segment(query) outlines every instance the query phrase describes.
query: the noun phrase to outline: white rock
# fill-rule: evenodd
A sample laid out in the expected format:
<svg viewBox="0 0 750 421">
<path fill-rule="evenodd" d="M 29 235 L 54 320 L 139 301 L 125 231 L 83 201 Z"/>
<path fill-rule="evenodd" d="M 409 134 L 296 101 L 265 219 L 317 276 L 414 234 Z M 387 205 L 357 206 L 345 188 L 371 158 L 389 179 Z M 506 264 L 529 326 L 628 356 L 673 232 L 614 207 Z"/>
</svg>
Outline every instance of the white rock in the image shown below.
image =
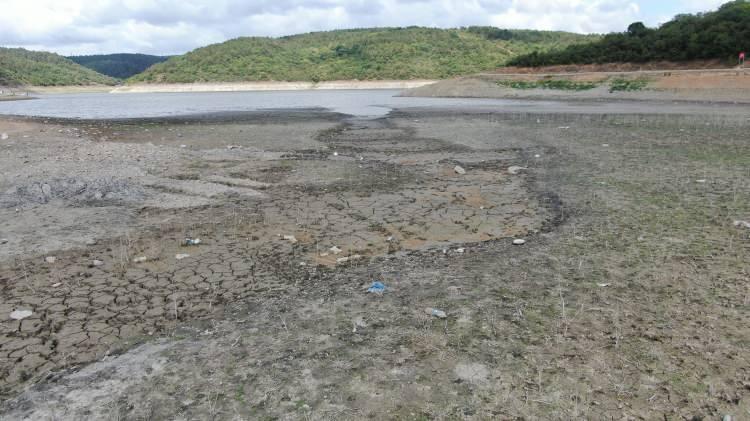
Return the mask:
<svg viewBox="0 0 750 421">
<path fill-rule="evenodd" d="M 443 319 L 447 318 L 447 314 L 443 311 L 438 309 L 430 308 L 426 308 L 425 311 L 427 314 L 438 318 Z"/>
<path fill-rule="evenodd" d="M 133 261 L 135 263 L 143 263 L 147 261 L 149 259 L 145 256 L 141 256 L 141 257 L 134 258 Z"/>
<path fill-rule="evenodd" d="M 349 256 L 340 258 L 337 259 L 337 264 L 347 263 L 348 262 L 361 259 L 363 257 L 360 255 L 351 255 L 353 256 Z"/>
<path fill-rule="evenodd" d="M 28 310 L 16 310 L 10 313 L 10 318 L 14 320 L 21 320 L 30 317 L 33 313 L 32 311 Z"/>
<path fill-rule="evenodd" d="M 335 255 L 337 255 L 341 253 L 342 251 L 343 250 L 337 247 L 338 246 L 334 246 L 330 248 L 329 251 Z"/>
<path fill-rule="evenodd" d="M 514 175 L 518 174 L 518 173 L 527 169 L 526 167 L 515 166 L 511 166 L 507 170 L 509 174 Z"/>
<path fill-rule="evenodd" d="M 297 243 L 298 241 L 295 236 L 291 235 L 284 235 L 283 238 L 284 240 L 289 241 L 293 244 Z"/>
<path fill-rule="evenodd" d="M 6 133 L 2 133 L 0 136 L 1 141 L 2 140 L 6 140 L 9 139 L 9 135 Z"/>
<path fill-rule="evenodd" d="M 462 175 L 466 174 L 466 170 L 460 166 L 456 165 L 454 168 L 454 170 L 457 174 Z"/>
<path fill-rule="evenodd" d="M 524 245 L 526 242 L 526 240 L 522 239 L 515 239 L 513 242 L 514 245 Z"/>
<path fill-rule="evenodd" d="M 53 256 L 49 256 L 45 258 L 45 260 L 47 263 L 52 264 L 56 262 L 57 258 Z"/>
<path fill-rule="evenodd" d="M 98 267 L 98 266 L 102 266 L 104 263 L 103 261 L 99 260 L 93 260 L 92 265 Z"/>
<path fill-rule="evenodd" d="M 175 257 L 175 259 L 180 260 L 190 257 L 190 255 L 188 254 L 176 254 Z"/>
</svg>

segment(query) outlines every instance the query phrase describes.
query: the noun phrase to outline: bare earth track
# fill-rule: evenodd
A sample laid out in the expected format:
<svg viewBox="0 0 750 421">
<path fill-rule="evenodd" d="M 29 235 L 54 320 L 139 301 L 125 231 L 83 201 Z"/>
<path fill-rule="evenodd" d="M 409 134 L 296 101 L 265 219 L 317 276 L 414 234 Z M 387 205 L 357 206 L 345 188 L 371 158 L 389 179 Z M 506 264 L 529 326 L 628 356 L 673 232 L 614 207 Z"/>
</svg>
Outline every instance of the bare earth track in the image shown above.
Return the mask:
<svg viewBox="0 0 750 421">
<path fill-rule="evenodd" d="M 750 416 L 749 306 L 750 231 L 732 222 L 750 219 L 748 120 L 744 109 L 725 106 L 721 118 L 708 112 L 689 115 L 484 113 L 461 110 L 401 110 L 379 120 L 356 120 L 315 110 L 166 119 L 107 121 L 61 121 L 2 118 L 0 128 L 11 136 L 0 145 L 0 239 L 0 384 L 5 400 L 0 417 L 11 419 L 519 419 L 682 419 Z M 365 292 L 375 279 L 388 285 L 383 296 Z M 34 313 L 19 322 L 4 316 L 20 308 Z M 448 312 L 445 320 L 426 315 L 426 306 Z M 199 246 L 183 246 L 186 237 L 202 239 Z M 524 246 L 512 246 L 515 238 L 527 239 Z"/>
</svg>

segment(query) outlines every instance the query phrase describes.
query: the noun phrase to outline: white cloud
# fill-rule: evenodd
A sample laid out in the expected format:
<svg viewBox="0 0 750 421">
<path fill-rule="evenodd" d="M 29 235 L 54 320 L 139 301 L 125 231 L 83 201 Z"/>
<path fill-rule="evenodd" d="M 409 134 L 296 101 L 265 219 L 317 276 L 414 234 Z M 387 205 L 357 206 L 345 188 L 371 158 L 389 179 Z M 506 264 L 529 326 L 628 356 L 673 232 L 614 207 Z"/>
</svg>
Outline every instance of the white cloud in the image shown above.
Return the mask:
<svg viewBox="0 0 750 421">
<path fill-rule="evenodd" d="M 177 54 L 208 44 L 240 36 L 277 36 L 321 30 L 361 27 L 418 25 L 423 26 L 448 27 L 475 25 L 601 33 L 626 28 L 629 23 L 643 18 L 639 4 L 646 0 L 320 0 L 7 0 L 0 0 L 0 44 L 55 51 L 64 54 L 77 54 L 123 52 L 142 52 L 156 54 Z M 717 6 L 720 1 L 686 1 L 683 6 L 709 8 Z"/>
</svg>

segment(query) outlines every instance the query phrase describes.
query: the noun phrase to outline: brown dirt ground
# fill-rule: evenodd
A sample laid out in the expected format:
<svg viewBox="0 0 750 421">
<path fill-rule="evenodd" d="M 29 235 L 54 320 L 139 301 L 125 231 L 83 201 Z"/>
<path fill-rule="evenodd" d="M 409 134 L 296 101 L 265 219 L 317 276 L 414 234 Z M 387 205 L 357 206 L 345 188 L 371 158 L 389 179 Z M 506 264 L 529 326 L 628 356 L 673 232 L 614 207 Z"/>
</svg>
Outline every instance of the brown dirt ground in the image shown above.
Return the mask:
<svg viewBox="0 0 750 421">
<path fill-rule="evenodd" d="M 750 219 L 748 117 L 742 112 L 716 119 L 708 108 L 693 115 L 552 114 L 401 111 L 375 121 L 349 121 L 317 112 L 296 118 L 142 122 L 47 122 L 5 119 L 0 123 L 10 134 L 0 164 L 13 170 L 0 180 L 7 213 L 0 224 L 0 238 L 9 237 L 0 269 L 0 315 L 19 308 L 34 310 L 32 318 L 1 321 L 0 352 L 5 419 L 718 419 L 728 413 L 739 419 L 750 416 L 750 328 L 750 232 L 733 221 Z M 24 248 L 26 241 L 40 241 L 23 224 L 56 226 L 48 241 L 72 236 L 74 245 Z M 329 249 L 335 245 L 344 250 L 337 256 L 362 258 L 336 265 Z M 382 296 L 365 292 L 374 279 L 389 286 Z M 447 320 L 426 315 L 425 307 L 447 311 Z M 184 237 L 201 237 L 200 246 L 182 247 Z M 258 189 L 221 190 L 248 181 Z M 508 173 L 510 165 L 529 168 L 515 175 Z M 522 247 L 510 244 L 518 237 L 528 240 Z M 466 169 L 465 176 L 451 170 L 456 164 Z M 94 228 L 79 223 L 78 211 Z"/>
</svg>

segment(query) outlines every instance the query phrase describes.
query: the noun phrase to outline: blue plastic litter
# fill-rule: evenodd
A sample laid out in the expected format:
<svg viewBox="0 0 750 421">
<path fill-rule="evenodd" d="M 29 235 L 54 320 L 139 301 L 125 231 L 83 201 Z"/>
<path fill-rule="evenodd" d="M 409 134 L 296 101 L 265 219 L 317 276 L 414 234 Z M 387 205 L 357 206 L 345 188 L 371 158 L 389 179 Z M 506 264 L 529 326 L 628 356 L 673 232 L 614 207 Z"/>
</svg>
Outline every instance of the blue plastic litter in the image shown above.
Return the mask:
<svg viewBox="0 0 750 421">
<path fill-rule="evenodd" d="M 381 293 L 381 294 L 385 292 L 386 287 L 383 283 L 376 281 L 371 286 L 367 291 L 371 293 Z"/>
</svg>

